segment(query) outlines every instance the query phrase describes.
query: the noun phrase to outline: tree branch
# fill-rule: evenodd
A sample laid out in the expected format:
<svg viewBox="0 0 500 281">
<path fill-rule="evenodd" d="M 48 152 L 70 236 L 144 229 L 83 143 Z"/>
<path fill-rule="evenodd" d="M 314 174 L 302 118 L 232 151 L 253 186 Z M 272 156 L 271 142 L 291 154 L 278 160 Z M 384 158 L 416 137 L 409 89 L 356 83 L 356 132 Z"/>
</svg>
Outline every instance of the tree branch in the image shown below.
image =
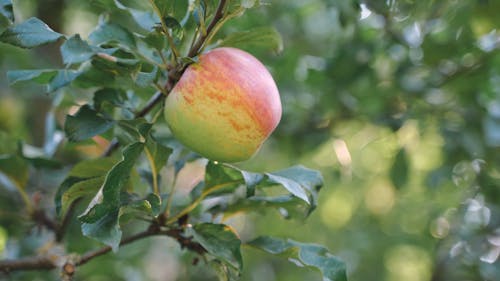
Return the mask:
<svg viewBox="0 0 500 281">
<path fill-rule="evenodd" d="M 16 260 L 0 260 L 0 271 L 8 273 L 9 272 L 23 270 L 25 271 L 30 270 L 50 270 L 56 268 L 56 266 L 53 261 L 48 258 L 49 257 L 42 256 L 38 257 L 33 257 Z"/>
<path fill-rule="evenodd" d="M 201 255 L 207 251 L 198 243 L 193 241 L 191 237 L 183 237 L 183 228 L 178 228 L 163 230 L 154 224 L 149 229 L 126 238 L 122 239 L 119 246 L 124 246 L 139 240 L 153 236 L 168 236 L 177 240 L 182 248 L 186 248 L 195 252 Z M 0 272 L 5 272 L 35 270 L 51 270 L 57 267 L 55 260 L 47 256 L 38 256 L 36 257 L 30 257 L 17 260 L 0 260 Z M 65 263 L 62 269 L 65 272 L 69 270 L 67 268 L 74 270 L 74 267 L 81 266 L 95 258 L 106 254 L 112 250 L 108 245 L 99 249 L 90 251 L 84 254 L 78 259 L 74 263 L 68 262 Z"/>
</svg>

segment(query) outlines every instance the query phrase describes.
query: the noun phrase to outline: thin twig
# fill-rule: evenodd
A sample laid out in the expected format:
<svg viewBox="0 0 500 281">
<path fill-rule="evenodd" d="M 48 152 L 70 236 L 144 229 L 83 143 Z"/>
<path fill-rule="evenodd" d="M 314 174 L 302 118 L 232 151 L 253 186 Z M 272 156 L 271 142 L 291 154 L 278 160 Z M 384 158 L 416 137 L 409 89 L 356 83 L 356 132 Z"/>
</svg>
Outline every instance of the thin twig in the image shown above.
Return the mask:
<svg viewBox="0 0 500 281">
<path fill-rule="evenodd" d="M 123 239 L 120 243 L 120 246 L 124 246 L 145 238 L 156 236 L 168 236 L 177 240 L 182 247 L 193 251 L 199 254 L 205 253 L 206 251 L 202 246 L 188 237 L 183 237 L 183 229 L 179 228 L 163 230 L 158 227 L 151 227 L 144 231 Z M 57 267 L 55 260 L 47 256 L 37 256 L 35 257 L 31 257 L 14 260 L 0 260 L 0 272 L 4 272 L 7 273 L 15 271 L 40 270 L 51 270 Z M 106 246 L 99 249 L 90 251 L 84 254 L 73 264 L 75 267 L 84 265 L 93 259 L 108 253 L 113 249 L 108 246 Z"/>
</svg>

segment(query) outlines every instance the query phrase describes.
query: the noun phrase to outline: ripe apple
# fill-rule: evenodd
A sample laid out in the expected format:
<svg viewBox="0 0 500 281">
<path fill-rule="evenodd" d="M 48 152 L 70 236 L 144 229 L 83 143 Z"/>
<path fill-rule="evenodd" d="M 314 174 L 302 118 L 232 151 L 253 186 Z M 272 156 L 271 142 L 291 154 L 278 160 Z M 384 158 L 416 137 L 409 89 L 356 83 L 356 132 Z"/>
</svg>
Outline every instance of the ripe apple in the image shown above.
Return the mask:
<svg viewBox="0 0 500 281">
<path fill-rule="evenodd" d="M 200 56 L 199 61 L 188 66 L 178 82 L 167 97 L 165 104 L 165 118 L 174 136 L 187 147 L 209 159 L 225 162 L 237 162 L 246 160 L 253 156 L 279 123 L 282 111 L 278 89 L 272 77 L 263 64 L 247 52 L 235 48 L 224 47 L 214 49 Z"/>
</svg>

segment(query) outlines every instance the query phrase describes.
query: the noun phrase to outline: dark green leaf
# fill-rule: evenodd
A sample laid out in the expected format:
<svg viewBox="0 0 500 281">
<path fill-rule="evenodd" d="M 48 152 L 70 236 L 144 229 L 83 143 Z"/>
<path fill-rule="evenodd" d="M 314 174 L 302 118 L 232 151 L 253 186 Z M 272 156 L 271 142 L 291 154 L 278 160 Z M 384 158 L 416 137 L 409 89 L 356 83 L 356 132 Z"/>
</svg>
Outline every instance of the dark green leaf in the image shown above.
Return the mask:
<svg viewBox="0 0 500 281">
<path fill-rule="evenodd" d="M 28 180 L 28 166 L 24 159 L 16 155 L 10 155 L 4 154 L 0 156 L 0 173 L 2 173 L 9 178 L 12 182 L 16 184 L 18 188 L 24 189 Z"/>
<path fill-rule="evenodd" d="M 149 46 L 150 46 L 157 50 L 161 51 L 165 49 L 166 45 L 166 40 L 164 35 L 154 30 L 146 35 L 142 40 Z"/>
<path fill-rule="evenodd" d="M 5 22 L 5 24 L 0 24 L 0 29 L 13 23 L 14 22 L 14 18 L 13 7 L 11 0 L 0 0 L 0 23 Z"/>
<path fill-rule="evenodd" d="M 75 80 L 73 84 L 77 87 L 84 88 L 91 88 L 100 86 L 103 87 L 111 87 L 115 84 L 116 78 L 116 74 L 112 72 L 101 69 L 92 64 L 82 69 L 82 74 L 78 76 Z"/>
<path fill-rule="evenodd" d="M 164 20 L 165 24 L 168 28 L 173 29 L 177 29 L 181 28 L 181 26 L 179 22 L 173 17 L 169 16 L 165 17 Z"/>
<path fill-rule="evenodd" d="M 283 41 L 280 34 L 276 29 L 267 27 L 259 27 L 248 31 L 238 32 L 233 33 L 229 35 L 220 42 L 220 46 L 227 46 L 243 48 L 249 46 L 254 46 L 266 48 L 270 49 L 277 53 L 281 53 L 283 49 Z"/>
<path fill-rule="evenodd" d="M 119 210 L 122 204 L 120 195 L 123 187 L 129 179 L 132 169 L 137 159 L 143 150 L 145 144 L 137 142 L 126 147 L 123 151 L 123 159 L 110 170 L 107 174 L 104 182 L 85 212 L 78 218 L 83 222 L 82 229 L 84 235 L 98 240 L 112 247 L 115 252 L 118 248 L 122 233 L 118 224 L 119 218 Z"/>
<path fill-rule="evenodd" d="M 80 108 L 78 112 L 73 116 L 68 115 L 64 126 L 64 130 L 70 141 L 79 141 L 84 140 L 105 132 L 113 126 L 114 121 L 105 118 L 99 115 L 99 113 L 92 109 L 91 109 L 89 105 L 85 105 Z"/>
<path fill-rule="evenodd" d="M 406 149 L 402 148 L 397 153 L 390 171 L 390 177 L 392 182 L 397 189 L 401 188 L 407 183 L 409 174 L 409 169 L 408 165 L 409 165 L 406 153 Z"/>
<path fill-rule="evenodd" d="M 126 29 L 119 25 L 112 23 L 101 23 L 89 36 L 89 41 L 94 45 L 101 45 L 107 43 L 116 43 L 119 45 L 128 49 L 134 49 L 136 45 L 135 39 L 133 35 Z"/>
<path fill-rule="evenodd" d="M 6 43 L 20 47 L 25 48 L 31 48 L 53 42 L 65 36 L 61 34 L 53 31 L 53 30 L 40 20 L 36 18 L 31 18 L 21 23 L 13 26 L 6 29 L 0 36 L 0 41 Z"/>
<path fill-rule="evenodd" d="M 151 137 L 149 137 L 146 142 L 146 147 L 148 152 L 152 158 L 154 163 L 155 169 L 154 173 L 158 174 L 163 167 L 167 164 L 167 161 L 169 157 L 173 150 L 170 148 L 166 147 L 159 143 Z"/>
<path fill-rule="evenodd" d="M 107 104 L 117 107 L 123 107 L 128 98 L 125 91 L 119 89 L 109 88 L 104 88 L 99 90 L 94 93 L 93 101 L 93 105 L 96 110 L 100 112 L 101 108 Z"/>
<path fill-rule="evenodd" d="M 56 202 L 57 212 L 63 216 L 64 216 L 67 211 L 69 206 L 76 200 L 80 198 L 93 195 L 99 190 L 103 183 L 105 179 L 104 174 L 103 176 L 99 176 L 87 178 L 80 178 L 72 177 L 65 180 L 61 185 L 61 190 L 64 189 L 64 192 L 60 198 L 60 202 Z"/>
<path fill-rule="evenodd" d="M 132 214 L 137 213 L 145 213 L 145 214 L 153 217 L 159 214 L 161 209 L 161 198 L 156 195 L 151 193 L 145 198 L 139 198 L 136 194 L 132 194 L 124 193 L 122 197 L 122 203 L 123 205 L 121 209 L 121 214 L 130 213 Z M 127 199 L 123 199 L 124 196 Z"/>
<path fill-rule="evenodd" d="M 278 255 L 297 262 L 303 265 L 318 269 L 322 274 L 325 281 L 347 281 L 345 265 L 341 260 L 330 253 L 327 249 L 322 246 L 298 242 L 288 239 L 287 240 L 264 236 L 266 237 L 260 237 L 248 243 L 248 245 L 255 247 L 274 255 Z"/>
<path fill-rule="evenodd" d="M 119 221 L 119 211 L 114 211 L 108 212 L 106 211 L 101 214 L 97 220 L 91 223 L 82 223 L 81 228 L 82 232 L 85 236 L 93 238 L 111 247 L 115 253 L 118 249 L 122 234 L 118 221 Z"/>
<path fill-rule="evenodd" d="M 144 118 L 137 118 L 139 119 L 127 120 L 120 120 L 117 124 L 115 132 L 115 135 L 121 143 L 131 143 L 140 141 L 144 141 L 149 135 L 149 131 L 153 125 L 147 122 Z"/>
<path fill-rule="evenodd" d="M 202 223 L 194 226 L 192 235 L 195 241 L 201 244 L 210 254 L 231 266 L 241 271 L 243 265 L 240 250 L 241 242 L 234 230 L 228 226 L 222 224 Z"/>
<path fill-rule="evenodd" d="M 91 159 L 82 161 L 75 165 L 68 174 L 67 177 L 59 187 L 55 197 L 56 210 L 58 214 L 64 214 L 68 206 L 77 199 L 83 196 L 94 195 L 101 186 L 108 171 L 112 168 L 116 161 L 112 158 L 106 157 L 107 158 Z"/>
</svg>

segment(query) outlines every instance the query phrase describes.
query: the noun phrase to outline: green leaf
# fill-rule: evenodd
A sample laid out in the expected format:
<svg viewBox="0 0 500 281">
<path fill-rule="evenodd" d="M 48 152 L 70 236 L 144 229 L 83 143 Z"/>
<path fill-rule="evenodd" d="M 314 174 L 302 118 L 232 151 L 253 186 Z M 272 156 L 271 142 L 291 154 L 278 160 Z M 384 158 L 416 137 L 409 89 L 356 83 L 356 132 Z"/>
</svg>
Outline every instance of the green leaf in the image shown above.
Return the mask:
<svg viewBox="0 0 500 281">
<path fill-rule="evenodd" d="M 109 88 L 104 88 L 95 92 L 93 98 L 93 105 L 96 110 L 99 111 L 107 104 L 117 107 L 123 107 L 128 99 L 127 95 L 125 91 L 119 89 Z"/>
<path fill-rule="evenodd" d="M 10 84 L 14 84 L 18 82 L 27 81 L 31 81 L 35 82 L 39 84 L 47 85 L 47 91 L 50 92 L 56 91 L 58 89 L 67 85 L 77 78 L 80 74 L 82 73 L 76 70 L 68 70 L 64 69 L 60 70 L 44 69 L 39 70 L 23 70 L 7 71 L 7 77 Z"/>
<path fill-rule="evenodd" d="M 233 47 L 244 48 L 248 46 L 254 46 L 258 47 L 267 48 L 277 53 L 281 53 L 283 50 L 283 41 L 281 36 L 277 30 L 273 28 L 267 27 L 260 27 L 249 30 L 241 32 L 237 32 L 230 34 L 219 43 L 219 45 L 224 46 L 229 46 Z"/>
<path fill-rule="evenodd" d="M 232 192 L 233 189 L 243 183 L 241 171 L 228 165 L 222 164 L 217 164 L 210 160 L 207 164 L 205 171 L 205 186 L 212 187 L 225 184 L 230 184 L 223 190 L 216 193 L 227 192 Z"/>
<path fill-rule="evenodd" d="M 173 9 L 173 2 L 175 1 L 169 1 L 157 0 L 153 0 L 154 3 L 158 9 L 159 12 L 162 17 L 165 17 L 168 13 L 170 11 Z"/>
<path fill-rule="evenodd" d="M 153 70 L 150 72 L 138 72 L 137 74 L 133 76 L 134 80 L 135 83 L 140 87 L 147 87 L 152 85 L 157 79 L 159 75 L 158 68 L 155 66 Z"/>
<path fill-rule="evenodd" d="M 47 92 L 53 92 L 69 84 L 79 76 L 82 73 L 76 70 L 58 70 L 55 76 L 50 82 L 47 86 Z"/>
<path fill-rule="evenodd" d="M 152 124 L 147 122 L 144 118 L 138 118 L 131 120 L 122 120 L 118 121 L 115 132 L 115 136 L 119 141 L 121 143 L 125 143 L 142 142 L 149 137 L 149 132 L 152 127 Z"/>
<path fill-rule="evenodd" d="M 166 40 L 164 35 L 159 32 L 155 30 L 146 35 L 142 40 L 149 46 L 152 47 L 157 50 L 160 51 L 164 50 L 166 47 Z"/>
<path fill-rule="evenodd" d="M 233 166 L 226 164 L 219 164 L 209 161 L 206 167 L 205 180 L 205 186 L 210 188 L 224 184 L 228 186 L 210 195 L 216 195 L 222 193 L 233 192 L 235 188 L 244 183 L 247 188 L 247 197 L 253 196 L 256 189 L 268 186 L 277 185 L 281 185 L 293 195 L 302 200 L 311 206 L 310 212 L 315 208 L 317 199 L 317 193 L 323 184 L 323 179 L 320 172 L 298 165 L 282 170 L 270 173 L 259 174 L 241 170 Z"/>
<path fill-rule="evenodd" d="M 82 231 L 84 235 L 93 238 L 106 244 L 112 247 L 115 252 L 118 248 L 122 233 L 118 224 L 119 218 L 119 210 L 122 204 L 120 195 L 123 187 L 129 179 L 133 166 L 144 148 L 144 144 L 137 142 L 125 147 L 122 153 L 123 159 L 112 168 L 107 174 L 103 184 L 86 210 L 79 218 L 82 222 Z"/>
<path fill-rule="evenodd" d="M 147 150 L 150 154 L 153 159 L 154 164 L 155 168 L 155 173 L 158 174 L 163 167 L 167 164 L 167 161 L 173 150 L 161 144 L 155 140 L 151 137 L 149 137 L 146 142 L 146 146 Z"/>
<path fill-rule="evenodd" d="M 90 196 L 94 194 L 99 190 L 103 183 L 105 179 L 104 175 L 84 179 L 76 178 L 70 178 L 66 180 L 61 184 L 61 188 L 65 189 L 65 191 L 60 198 L 60 202 L 56 203 L 57 212 L 63 216 L 65 215 L 67 211 L 69 206 L 76 200 L 83 197 Z"/>
<path fill-rule="evenodd" d="M 390 170 L 390 178 L 392 182 L 397 189 L 401 189 L 408 182 L 409 172 L 409 165 L 407 156 L 405 148 L 401 148 L 396 155 L 394 161 Z"/>
<path fill-rule="evenodd" d="M 283 195 L 281 196 L 253 196 L 249 198 L 243 198 L 229 203 L 225 202 L 214 206 L 207 211 L 215 215 L 223 214 L 224 217 L 227 218 L 235 214 L 241 213 L 260 212 L 264 213 L 269 209 L 275 209 L 286 219 L 291 219 L 295 218 L 300 219 L 306 219 L 313 209 L 306 203 L 302 200 L 292 195 Z"/>
<path fill-rule="evenodd" d="M 41 69 L 37 70 L 15 70 L 7 72 L 7 78 L 10 85 L 23 81 L 32 81 L 36 82 L 40 84 L 47 84 L 54 78 L 57 73 L 57 70 L 49 69 Z"/>
<path fill-rule="evenodd" d="M 106 158 L 92 159 L 81 161 L 72 168 L 68 174 L 67 177 L 59 187 L 55 197 L 56 210 L 58 214 L 64 215 L 68 206 L 72 204 L 77 199 L 89 195 L 94 195 L 101 186 L 107 173 L 115 164 L 116 160 L 107 156 Z"/>
<path fill-rule="evenodd" d="M 136 45 L 135 39 L 132 33 L 118 24 L 110 23 L 101 23 L 89 36 L 89 40 L 92 45 L 100 45 L 108 43 L 115 43 L 130 50 L 131 49 L 135 49 Z"/>
<path fill-rule="evenodd" d="M 85 236 L 93 238 L 111 247 L 115 253 L 118 249 L 122 235 L 122 232 L 119 226 L 119 210 L 107 212 L 107 210 L 99 214 L 99 218 L 91 223 L 82 223 L 81 228 L 82 232 Z"/>
<path fill-rule="evenodd" d="M 115 84 L 116 78 L 116 74 L 112 72 L 104 70 L 92 64 L 87 65 L 81 70 L 82 74 L 77 77 L 74 82 L 74 86 L 82 88 L 93 88 L 101 86 L 102 87 L 111 87 Z"/>
<path fill-rule="evenodd" d="M 152 217 L 157 216 L 161 211 L 161 199 L 158 195 L 151 193 L 145 198 L 139 198 L 137 194 L 133 194 L 124 193 L 122 196 L 122 202 L 123 206 L 121 209 L 121 215 L 127 214 L 131 214 L 144 213 Z M 124 196 L 127 199 L 123 199 Z"/>
<path fill-rule="evenodd" d="M 28 180 L 28 166 L 25 160 L 17 155 L 12 155 L 4 154 L 0 156 L 0 173 L 2 173 L 9 178 L 12 182 L 16 184 L 18 188 L 24 189 Z"/>
<path fill-rule="evenodd" d="M 115 0 L 114 3 L 118 8 L 125 11 L 129 13 L 138 25 L 142 28 L 148 31 L 151 31 L 158 22 L 160 21 L 159 18 L 154 12 L 150 11 L 145 11 L 132 8 L 126 6 L 119 2 L 120 1 Z"/>
<path fill-rule="evenodd" d="M 321 272 L 325 281 L 347 281 L 345 265 L 341 260 L 330 253 L 327 249 L 322 246 L 314 244 L 308 244 L 294 241 L 290 239 L 285 240 L 266 236 L 263 236 L 249 242 L 248 245 L 249 245 L 267 252 L 274 255 L 278 255 L 288 259 L 305 266 L 316 268 Z"/>
<path fill-rule="evenodd" d="M 105 132 L 109 129 L 114 125 L 114 121 L 107 119 L 103 117 L 97 112 L 95 110 L 91 109 L 89 105 L 83 105 L 79 110 L 74 116 L 68 115 L 65 122 L 64 130 L 70 141 L 79 141 L 83 140 L 88 139 L 94 136 Z"/>
<path fill-rule="evenodd" d="M 86 61 L 92 58 L 99 50 L 99 48 L 93 47 L 89 45 L 86 41 L 82 40 L 79 34 L 76 34 L 68 39 L 60 48 L 63 61 L 63 63 L 68 65 L 77 63 L 81 63 Z"/>
<path fill-rule="evenodd" d="M 16 46 L 24 48 L 31 48 L 35 47 L 56 41 L 60 38 L 65 36 L 61 34 L 54 31 L 43 22 L 36 18 L 31 18 L 21 23 L 13 26 L 6 29 L 0 36 L 0 41 L 6 43 Z"/>
<path fill-rule="evenodd" d="M 302 166 L 295 166 L 290 168 L 276 172 L 266 174 L 271 182 L 282 185 L 286 189 L 292 194 L 310 204 L 312 203 L 309 197 L 310 192 L 317 186 L 321 186 L 323 181 L 320 173 L 316 171 L 306 168 Z"/>
<path fill-rule="evenodd" d="M 309 199 L 309 195 L 306 188 L 305 188 L 298 182 L 290 178 L 277 174 L 277 175 L 270 173 L 267 174 L 268 177 L 270 182 L 276 183 L 282 185 L 287 190 L 294 195 L 308 203 L 312 203 Z"/>
<path fill-rule="evenodd" d="M 0 29 L 1 29 L 13 23 L 14 22 L 14 18 L 13 7 L 11 0 L 0 0 Z"/>
<path fill-rule="evenodd" d="M 237 235 L 231 227 L 222 224 L 202 223 L 194 226 L 192 234 L 195 241 L 201 244 L 207 251 L 209 253 L 223 262 L 241 271 L 243 264 L 240 249 L 241 242 Z"/>
</svg>

